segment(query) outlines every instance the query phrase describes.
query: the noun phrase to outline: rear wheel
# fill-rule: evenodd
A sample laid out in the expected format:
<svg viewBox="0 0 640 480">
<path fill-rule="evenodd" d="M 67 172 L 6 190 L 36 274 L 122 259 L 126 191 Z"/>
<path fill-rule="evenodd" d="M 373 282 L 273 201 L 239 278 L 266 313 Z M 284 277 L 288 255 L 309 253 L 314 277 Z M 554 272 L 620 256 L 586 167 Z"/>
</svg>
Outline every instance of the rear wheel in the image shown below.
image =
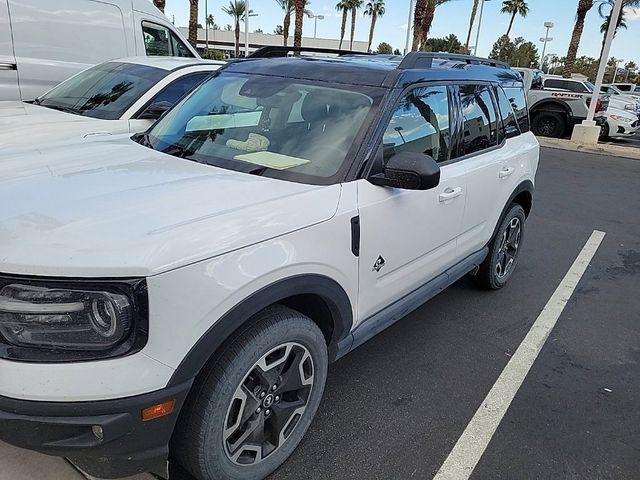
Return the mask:
<svg viewBox="0 0 640 480">
<path fill-rule="evenodd" d="M 524 232 L 525 214 L 524 209 L 519 204 L 512 204 L 502 221 L 494 237 L 489 244 L 489 253 L 481 265 L 475 277 L 476 282 L 484 288 L 493 289 L 500 289 L 505 285 L 513 273 L 518 260 Z"/>
<path fill-rule="evenodd" d="M 231 341 L 224 350 L 211 361 L 194 386 L 180 419 L 172 444 L 174 453 L 181 465 L 199 480 L 239 480 L 264 478 L 284 462 L 297 446 L 313 419 L 323 394 L 328 362 L 325 339 L 317 325 L 302 314 L 283 306 L 273 306 L 260 313 L 251 322 L 251 326 Z"/>
<path fill-rule="evenodd" d="M 532 130 L 535 135 L 558 138 L 564 136 L 567 126 L 566 118 L 561 114 L 556 112 L 540 112 L 535 114 L 532 121 Z"/>
<path fill-rule="evenodd" d="M 599 140 L 607 140 L 609 137 L 610 133 L 610 129 L 607 121 L 601 127 L 600 135 L 599 136 Z"/>
</svg>

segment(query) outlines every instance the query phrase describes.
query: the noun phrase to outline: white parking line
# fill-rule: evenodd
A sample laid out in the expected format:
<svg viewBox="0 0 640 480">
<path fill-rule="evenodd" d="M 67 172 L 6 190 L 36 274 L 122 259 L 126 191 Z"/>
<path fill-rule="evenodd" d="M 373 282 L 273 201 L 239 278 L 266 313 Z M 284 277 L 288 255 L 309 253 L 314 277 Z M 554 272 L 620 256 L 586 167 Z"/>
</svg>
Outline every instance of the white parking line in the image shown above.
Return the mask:
<svg viewBox="0 0 640 480">
<path fill-rule="evenodd" d="M 485 450 L 508 408 L 552 330 L 604 237 L 604 232 L 594 230 L 574 262 L 508 363 L 435 476 L 433 480 L 465 480 L 469 478 Z"/>
</svg>

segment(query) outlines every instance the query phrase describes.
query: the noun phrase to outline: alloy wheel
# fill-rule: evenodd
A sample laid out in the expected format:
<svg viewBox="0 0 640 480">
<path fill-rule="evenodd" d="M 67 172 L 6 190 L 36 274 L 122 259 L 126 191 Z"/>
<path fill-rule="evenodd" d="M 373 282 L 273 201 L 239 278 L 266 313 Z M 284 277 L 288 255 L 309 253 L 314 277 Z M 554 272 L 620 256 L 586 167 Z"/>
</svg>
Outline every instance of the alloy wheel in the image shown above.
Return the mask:
<svg viewBox="0 0 640 480">
<path fill-rule="evenodd" d="M 519 218 L 515 217 L 514 216 L 503 231 L 501 243 L 498 249 L 497 258 L 495 266 L 495 272 L 497 277 L 501 279 L 505 277 L 511 270 L 515 262 L 520 242 L 521 232 L 521 223 Z"/>
</svg>

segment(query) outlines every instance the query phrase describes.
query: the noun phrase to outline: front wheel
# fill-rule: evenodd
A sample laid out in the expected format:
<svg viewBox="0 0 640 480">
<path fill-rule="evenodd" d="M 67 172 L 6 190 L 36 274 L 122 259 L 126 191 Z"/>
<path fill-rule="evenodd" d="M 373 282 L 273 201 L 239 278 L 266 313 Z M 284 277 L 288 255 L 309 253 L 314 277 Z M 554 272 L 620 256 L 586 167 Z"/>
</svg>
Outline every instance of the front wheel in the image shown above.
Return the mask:
<svg viewBox="0 0 640 480">
<path fill-rule="evenodd" d="M 532 121 L 532 130 L 535 135 L 540 136 L 559 138 L 565 134 L 567 123 L 564 116 L 556 112 L 540 112 L 535 114 Z"/>
<path fill-rule="evenodd" d="M 609 139 L 610 131 L 610 129 L 607 121 L 601 127 L 600 135 L 599 136 L 599 140 L 605 140 Z"/>
<path fill-rule="evenodd" d="M 475 278 L 476 282 L 484 288 L 493 289 L 500 289 L 505 285 L 513 273 L 518 259 L 522 243 L 526 216 L 523 207 L 514 203 L 504 217 L 495 235 L 489 245 L 489 253 L 481 265 Z"/>
<path fill-rule="evenodd" d="M 181 465 L 199 480 L 244 480 L 265 478 L 285 461 L 298 445 L 314 417 L 322 397 L 327 373 L 328 357 L 324 336 L 315 323 L 303 315 L 286 307 L 277 305 L 268 308 L 254 317 L 245 331 L 235 337 L 218 355 L 214 356 L 195 383 L 179 422 L 172 443 L 173 453 Z"/>
</svg>

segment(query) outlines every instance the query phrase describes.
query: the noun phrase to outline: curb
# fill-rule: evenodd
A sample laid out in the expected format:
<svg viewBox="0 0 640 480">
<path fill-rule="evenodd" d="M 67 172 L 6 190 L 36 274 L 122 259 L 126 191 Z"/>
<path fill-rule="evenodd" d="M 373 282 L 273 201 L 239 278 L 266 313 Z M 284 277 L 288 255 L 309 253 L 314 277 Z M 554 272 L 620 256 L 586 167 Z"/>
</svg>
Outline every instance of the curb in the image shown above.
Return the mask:
<svg viewBox="0 0 640 480">
<path fill-rule="evenodd" d="M 544 137 L 537 137 L 541 147 L 545 147 L 550 148 L 595 154 L 606 155 L 631 159 L 640 160 L 640 148 L 605 144 L 599 144 L 594 146 L 588 145 L 583 145 L 574 143 L 569 140 L 559 139 Z"/>
</svg>

